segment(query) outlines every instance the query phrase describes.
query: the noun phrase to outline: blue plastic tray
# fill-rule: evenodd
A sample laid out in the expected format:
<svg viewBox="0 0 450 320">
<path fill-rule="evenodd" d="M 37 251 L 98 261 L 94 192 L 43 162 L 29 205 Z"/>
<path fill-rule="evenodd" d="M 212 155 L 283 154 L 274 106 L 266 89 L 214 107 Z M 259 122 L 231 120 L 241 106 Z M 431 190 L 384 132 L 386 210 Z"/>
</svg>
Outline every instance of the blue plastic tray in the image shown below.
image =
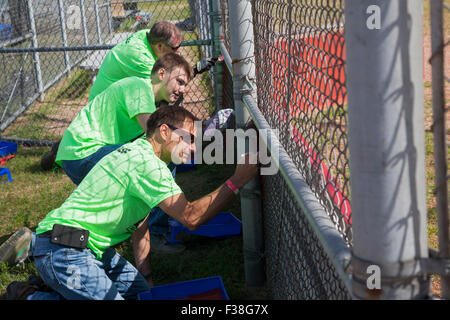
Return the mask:
<svg viewBox="0 0 450 320">
<path fill-rule="evenodd" d="M 217 215 L 212 219 L 195 230 L 191 231 L 176 220 L 169 218 L 169 225 L 171 229 L 171 236 L 168 242 L 171 243 L 176 243 L 180 241 L 175 240 L 176 236 L 180 233 L 192 234 L 197 235 L 211 237 L 218 237 L 220 238 L 230 236 L 237 235 L 241 234 L 242 222 L 238 219 L 230 212 L 222 212 Z"/>
<path fill-rule="evenodd" d="M 6 156 L 11 154 L 15 154 L 17 151 L 17 143 L 8 142 L 4 141 L 0 141 L 0 157 L 2 156 Z"/>
<path fill-rule="evenodd" d="M 0 24 L 0 40 L 7 40 L 11 38 L 12 32 L 12 28 L 10 24 Z"/>
<path fill-rule="evenodd" d="M 191 162 L 183 164 L 177 165 L 176 168 L 176 172 L 184 172 L 195 168 L 196 166 L 196 165 L 193 158 L 191 161 Z"/>
<path fill-rule="evenodd" d="M 182 299 L 190 295 L 199 294 L 203 293 L 210 290 L 217 289 L 221 291 L 223 300 L 230 300 L 228 295 L 225 289 L 222 279 L 219 275 L 214 277 L 205 278 L 194 280 L 174 283 L 172 284 L 157 286 L 153 287 L 148 291 L 138 294 L 138 300 L 167 300 Z"/>
<path fill-rule="evenodd" d="M 13 181 L 11 174 L 8 168 L 4 168 L 0 167 L 0 177 L 0 183 L 7 183 Z M 7 176 L 7 180 L 3 181 L 2 182 L 1 180 L 4 180 L 1 178 L 5 175 Z"/>
</svg>

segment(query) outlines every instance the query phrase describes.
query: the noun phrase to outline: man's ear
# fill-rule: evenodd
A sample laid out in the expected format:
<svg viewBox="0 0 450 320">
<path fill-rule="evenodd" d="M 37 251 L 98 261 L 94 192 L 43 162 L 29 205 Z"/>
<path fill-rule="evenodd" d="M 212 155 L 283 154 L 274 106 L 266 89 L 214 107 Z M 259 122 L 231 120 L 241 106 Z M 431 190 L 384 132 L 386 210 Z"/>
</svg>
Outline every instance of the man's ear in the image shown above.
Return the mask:
<svg viewBox="0 0 450 320">
<path fill-rule="evenodd" d="M 170 133 L 170 129 L 169 128 L 167 125 L 164 124 L 159 127 L 159 131 L 161 138 L 167 142 L 169 138 Z"/>
<path fill-rule="evenodd" d="M 158 71 L 158 76 L 160 81 L 162 81 L 166 72 L 166 69 L 164 68 L 160 68 Z"/>
</svg>

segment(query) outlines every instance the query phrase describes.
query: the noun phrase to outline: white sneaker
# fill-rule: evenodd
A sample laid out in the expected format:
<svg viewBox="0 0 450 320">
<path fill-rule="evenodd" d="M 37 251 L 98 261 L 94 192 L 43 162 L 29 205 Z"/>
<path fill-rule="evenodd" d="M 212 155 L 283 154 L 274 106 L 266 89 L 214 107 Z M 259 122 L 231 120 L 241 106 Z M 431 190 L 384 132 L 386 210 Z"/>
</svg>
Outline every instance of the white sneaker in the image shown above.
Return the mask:
<svg viewBox="0 0 450 320">
<path fill-rule="evenodd" d="M 7 240 L 0 246 L 0 263 L 4 262 L 13 265 L 19 264 L 24 262 L 24 260 L 28 257 L 31 244 L 32 234 L 31 230 L 25 227 L 23 227 L 17 231 Z"/>
</svg>

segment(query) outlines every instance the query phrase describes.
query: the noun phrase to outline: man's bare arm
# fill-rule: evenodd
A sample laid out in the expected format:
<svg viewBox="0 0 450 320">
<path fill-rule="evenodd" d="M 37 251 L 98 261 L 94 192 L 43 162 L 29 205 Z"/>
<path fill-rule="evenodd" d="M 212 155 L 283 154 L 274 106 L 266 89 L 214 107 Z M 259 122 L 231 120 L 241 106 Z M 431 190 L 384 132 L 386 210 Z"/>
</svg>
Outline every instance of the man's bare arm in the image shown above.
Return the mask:
<svg viewBox="0 0 450 320">
<path fill-rule="evenodd" d="M 194 230 L 212 218 L 222 210 L 229 201 L 234 197 L 234 193 L 223 183 L 219 188 L 205 196 L 193 202 L 188 202 L 184 195 L 185 194 L 179 194 L 169 198 L 160 203 L 159 207 L 170 216 L 179 221 L 190 230 Z"/>
<path fill-rule="evenodd" d="M 234 192 L 224 183 L 212 192 L 197 200 L 190 203 L 185 197 L 184 194 L 179 194 L 168 198 L 159 204 L 159 207 L 170 216 L 179 221 L 190 230 L 194 230 L 218 214 L 230 201 L 234 196 Z M 230 180 L 236 187 L 240 189 L 254 177 L 258 171 L 257 164 L 238 164 L 235 173 L 230 179 Z M 248 163 L 248 157 L 246 162 Z"/>
<path fill-rule="evenodd" d="M 133 253 L 135 261 L 136 267 L 142 275 L 146 275 L 150 274 L 150 234 L 148 228 L 148 216 L 136 230 L 132 235 L 132 243 Z M 153 282 L 151 276 L 146 279 L 150 286 L 153 286 Z"/>
</svg>

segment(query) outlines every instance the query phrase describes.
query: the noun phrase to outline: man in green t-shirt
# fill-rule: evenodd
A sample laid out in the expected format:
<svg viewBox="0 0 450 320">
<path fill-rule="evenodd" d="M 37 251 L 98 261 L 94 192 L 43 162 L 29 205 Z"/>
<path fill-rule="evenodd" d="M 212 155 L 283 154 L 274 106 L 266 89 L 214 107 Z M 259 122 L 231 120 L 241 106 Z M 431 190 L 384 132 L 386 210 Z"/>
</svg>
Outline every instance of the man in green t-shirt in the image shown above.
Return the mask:
<svg viewBox="0 0 450 320">
<path fill-rule="evenodd" d="M 249 164 L 249 156 L 244 157 L 244 162 L 237 165 L 234 175 L 214 191 L 196 201 L 189 202 L 173 178 L 167 166 L 168 161 L 185 162 L 195 149 L 194 139 L 196 134 L 194 123 L 196 119 L 190 112 L 180 107 L 166 106 L 157 109 L 150 117 L 147 124 L 147 138 L 125 144 L 99 161 L 61 207 L 52 211 L 39 224 L 32 241 L 31 250 L 37 270 L 43 281 L 56 292 L 34 292 L 29 299 L 87 299 L 123 299 L 135 297 L 139 292 L 147 291 L 153 284 L 150 274 L 149 254 L 150 250 L 149 240 L 150 236 L 146 221 L 151 208 L 159 206 L 170 216 L 180 222 L 192 231 L 218 214 L 237 192 L 258 173 L 257 164 Z M 124 241 L 131 237 L 136 268 L 114 251 L 113 246 Z M 65 241 L 72 230 L 71 235 L 82 235 L 81 246 L 74 249 L 72 242 L 68 245 Z M 60 234 L 55 234 L 57 224 L 70 229 Z"/>
<path fill-rule="evenodd" d="M 102 158 L 122 145 L 144 135 L 147 120 L 151 113 L 155 111 L 157 102 L 175 102 L 184 91 L 187 84 L 193 77 L 193 72 L 191 67 L 183 57 L 175 53 L 168 53 L 156 61 L 153 68 L 151 80 L 135 77 L 124 78 L 114 83 L 91 101 L 81 110 L 65 131 L 57 152 L 56 161 L 76 185 L 80 183 L 93 166 Z M 183 251 L 185 247 L 181 244 L 168 244 L 165 235 L 169 231 L 168 216 L 158 208 L 155 208 L 150 223 L 151 232 L 154 236 L 152 239 L 154 251 L 160 251 L 177 253 Z"/>
<path fill-rule="evenodd" d="M 166 54 L 172 52 L 177 53 L 180 46 L 183 40 L 184 36 L 181 30 L 173 24 L 167 21 L 159 21 L 150 29 L 141 30 L 133 34 L 112 48 L 103 61 L 89 95 L 90 102 L 112 84 L 122 79 L 129 77 L 136 77 L 146 79 L 150 79 L 152 70 L 156 60 Z M 50 151 L 44 154 L 40 162 L 42 170 L 49 170 L 54 167 L 56 157 L 60 142 L 56 142 L 52 147 Z"/>
<path fill-rule="evenodd" d="M 156 109 L 156 103 L 162 101 L 174 103 L 184 91 L 187 83 L 192 77 L 192 69 L 185 59 L 176 53 L 168 53 L 156 61 L 152 73 L 152 79 L 145 79 L 134 77 L 130 77 L 117 81 L 96 97 L 83 108 L 65 131 L 57 152 L 56 161 L 63 169 L 73 182 L 78 185 L 98 160 L 125 143 L 129 142 L 144 134 L 147 120 Z"/>
<path fill-rule="evenodd" d="M 146 29 L 138 31 L 130 36 L 125 40 L 121 42 L 111 49 L 103 61 L 95 81 L 90 91 L 89 100 L 90 101 L 112 84 L 121 79 L 133 76 L 146 79 L 150 79 L 153 66 L 156 60 L 167 53 L 173 52 L 177 52 L 183 40 L 184 36 L 180 29 L 173 24 L 167 21 L 162 21 L 155 24 L 150 30 Z"/>
</svg>

